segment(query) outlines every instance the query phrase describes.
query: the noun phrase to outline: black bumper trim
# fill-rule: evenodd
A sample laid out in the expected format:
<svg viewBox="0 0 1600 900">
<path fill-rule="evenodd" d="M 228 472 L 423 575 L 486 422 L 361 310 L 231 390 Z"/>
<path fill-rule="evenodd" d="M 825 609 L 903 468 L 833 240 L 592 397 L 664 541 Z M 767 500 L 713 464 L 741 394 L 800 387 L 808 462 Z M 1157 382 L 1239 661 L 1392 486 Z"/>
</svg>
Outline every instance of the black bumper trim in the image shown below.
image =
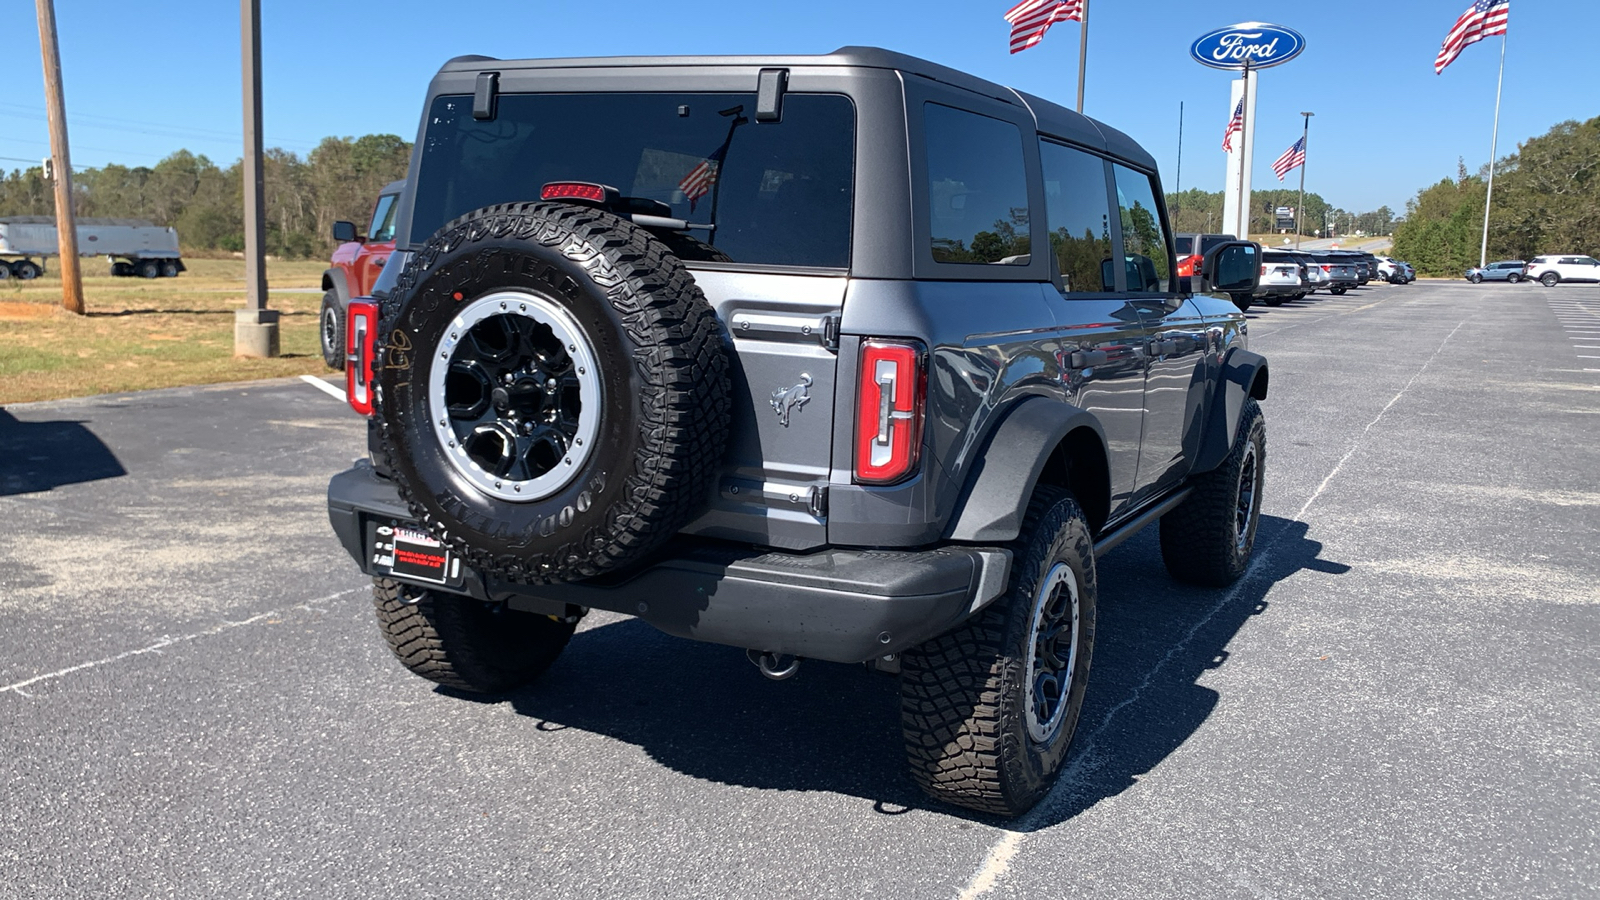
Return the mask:
<svg viewBox="0 0 1600 900">
<path fill-rule="evenodd" d="M 862 662 L 905 650 L 944 632 L 1000 595 L 1006 584 L 1011 554 L 1004 549 L 954 546 L 925 550 L 832 549 L 800 554 L 773 552 L 706 540 L 679 538 L 648 564 L 628 574 L 596 582 L 535 586 L 504 584 L 466 569 L 461 592 L 483 599 L 503 600 L 512 607 L 546 614 L 563 603 L 637 616 L 666 633 L 698 640 L 837 662 Z M 363 461 L 330 481 L 328 497 L 330 521 L 343 546 L 368 574 L 376 574 L 367 543 L 365 520 L 413 523 L 394 486 Z"/>
</svg>

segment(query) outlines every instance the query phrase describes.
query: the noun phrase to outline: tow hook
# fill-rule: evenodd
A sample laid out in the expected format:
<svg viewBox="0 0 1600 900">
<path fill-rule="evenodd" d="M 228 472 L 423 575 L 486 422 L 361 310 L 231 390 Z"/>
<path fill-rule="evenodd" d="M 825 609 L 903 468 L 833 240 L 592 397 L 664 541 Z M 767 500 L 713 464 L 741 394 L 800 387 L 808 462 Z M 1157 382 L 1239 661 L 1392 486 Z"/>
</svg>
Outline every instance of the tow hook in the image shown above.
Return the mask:
<svg viewBox="0 0 1600 900">
<path fill-rule="evenodd" d="M 791 655 L 748 649 L 746 654 L 751 663 L 757 666 L 763 675 L 772 680 L 779 681 L 787 679 L 795 675 L 800 667 L 801 659 Z"/>
</svg>

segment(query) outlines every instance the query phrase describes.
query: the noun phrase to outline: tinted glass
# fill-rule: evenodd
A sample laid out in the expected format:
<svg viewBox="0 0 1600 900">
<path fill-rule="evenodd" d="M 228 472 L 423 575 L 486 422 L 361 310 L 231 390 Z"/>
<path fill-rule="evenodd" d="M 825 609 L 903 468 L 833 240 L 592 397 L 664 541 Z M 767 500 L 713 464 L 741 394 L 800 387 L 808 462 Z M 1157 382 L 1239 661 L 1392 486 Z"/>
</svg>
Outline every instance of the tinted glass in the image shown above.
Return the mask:
<svg viewBox="0 0 1600 900">
<path fill-rule="evenodd" d="M 1114 164 L 1115 181 L 1120 215 L 1129 292 L 1166 292 L 1172 289 L 1171 275 L 1172 267 L 1168 252 L 1168 241 L 1160 218 L 1160 207 L 1156 205 L 1151 176 Z"/>
<path fill-rule="evenodd" d="M 381 195 L 376 206 L 369 230 L 369 240 L 376 242 L 394 241 L 395 218 L 397 194 Z"/>
<path fill-rule="evenodd" d="M 1193 238 L 1190 236 L 1179 236 L 1175 238 L 1175 244 L 1176 252 L 1181 256 L 1192 255 Z"/>
<path fill-rule="evenodd" d="M 471 96 L 439 96 L 430 110 L 419 170 L 410 239 L 418 244 L 451 218 L 485 205 L 538 199 L 542 185 L 555 181 L 595 182 L 617 187 L 635 211 L 717 227 L 654 233 L 686 260 L 843 268 L 849 263 L 855 109 L 846 96 L 790 94 L 785 97 L 782 123 L 755 123 L 756 94 L 502 94 L 493 120 L 474 120 Z"/>
<path fill-rule="evenodd" d="M 1232 236 L 1228 235 L 1208 235 L 1201 238 L 1201 254 L 1208 253 L 1212 249 L 1220 244 L 1236 239 Z"/>
<path fill-rule="evenodd" d="M 1067 292 L 1097 292 L 1115 290 L 1114 282 L 1106 284 L 1111 256 L 1110 213 L 1105 177 L 1105 161 L 1091 154 L 1051 142 L 1041 142 L 1041 158 L 1045 188 L 1048 237 L 1064 287 Z"/>
<path fill-rule="evenodd" d="M 924 108 L 931 246 L 934 259 L 941 263 L 1028 264 L 1030 249 L 1029 214 L 1021 132 L 1012 123 L 928 102 Z"/>
</svg>

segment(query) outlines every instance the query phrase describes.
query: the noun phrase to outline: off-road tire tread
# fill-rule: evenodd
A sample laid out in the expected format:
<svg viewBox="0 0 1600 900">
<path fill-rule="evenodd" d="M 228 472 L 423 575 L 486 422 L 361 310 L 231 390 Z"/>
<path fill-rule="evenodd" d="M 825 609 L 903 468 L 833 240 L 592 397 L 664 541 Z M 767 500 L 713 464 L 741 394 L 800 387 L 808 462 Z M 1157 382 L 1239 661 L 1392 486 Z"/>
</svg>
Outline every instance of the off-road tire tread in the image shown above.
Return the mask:
<svg viewBox="0 0 1600 900">
<path fill-rule="evenodd" d="M 380 629 L 399 663 L 418 676 L 450 688 L 471 693 L 499 693 L 525 685 L 544 673 L 561 653 L 574 630 L 574 624 L 530 613 L 504 611 L 498 615 L 519 617 L 501 626 L 523 630 L 522 650 L 514 655 L 497 651 L 481 628 L 469 615 L 465 604 L 480 604 L 473 598 L 408 587 L 389 579 L 373 579 L 373 601 Z M 404 590 L 417 599 L 409 602 Z"/>
<path fill-rule="evenodd" d="M 499 556 L 477 547 L 451 523 L 439 521 L 402 480 L 396 480 L 402 499 L 423 524 L 472 566 L 520 583 L 538 584 L 586 579 L 634 562 L 659 546 L 697 515 L 716 478 L 728 438 L 731 404 L 726 341 L 718 318 L 684 264 L 645 230 L 606 212 L 568 204 L 528 202 L 491 206 L 463 215 L 444 226 L 408 261 L 382 310 L 381 336 L 391 333 L 410 294 L 440 255 L 467 243 L 510 236 L 561 249 L 568 258 L 581 263 L 602 284 L 609 282 L 608 296 L 640 350 L 633 361 L 646 386 L 639 398 L 643 419 L 650 423 L 627 478 L 626 499 L 606 510 L 606 526 L 591 528 L 549 553 L 517 557 Z M 391 460 L 407 452 L 380 407 L 380 443 Z"/>
<path fill-rule="evenodd" d="M 916 784 L 933 798 L 984 813 L 1014 817 L 1034 805 L 1050 787 L 1052 780 L 1023 795 L 1009 793 L 1000 770 L 1005 760 L 1028 751 L 1018 742 L 1028 740 L 1025 727 L 1007 720 L 1017 714 L 1002 703 L 1009 681 L 1021 680 L 1024 661 L 1005 653 L 1009 597 L 1032 597 L 1037 572 L 1071 518 L 1083 519 L 1083 512 L 1067 490 L 1040 485 L 1031 498 L 1018 540 L 1011 544 L 1013 580 L 1004 595 L 957 628 L 901 654 L 901 727 L 911 775 Z M 1077 551 L 1089 564 L 1082 592 L 1092 595 L 1094 587 L 1093 550 L 1086 526 L 1079 531 Z"/>
<path fill-rule="evenodd" d="M 319 347 L 326 365 L 333 369 L 342 371 L 345 367 L 346 319 L 340 307 L 337 291 L 330 290 L 324 293 L 318 317 L 317 330 Z M 339 313 L 334 348 L 322 347 L 323 331 L 323 318 L 331 307 L 337 313 Z"/>
<path fill-rule="evenodd" d="M 1254 538 L 1241 554 L 1236 547 L 1235 533 L 1237 486 L 1245 449 L 1253 434 L 1259 432 L 1261 441 L 1256 461 L 1257 471 L 1264 473 L 1267 457 L 1265 422 L 1257 400 L 1248 397 L 1241 411 L 1240 425 L 1228 457 L 1215 470 L 1191 478 L 1191 494 L 1181 505 L 1161 517 L 1159 529 L 1162 557 L 1169 574 L 1178 581 L 1203 587 L 1225 587 L 1238 580 L 1248 564 Z M 1262 504 L 1258 494 L 1256 505 L 1257 517 Z"/>
</svg>

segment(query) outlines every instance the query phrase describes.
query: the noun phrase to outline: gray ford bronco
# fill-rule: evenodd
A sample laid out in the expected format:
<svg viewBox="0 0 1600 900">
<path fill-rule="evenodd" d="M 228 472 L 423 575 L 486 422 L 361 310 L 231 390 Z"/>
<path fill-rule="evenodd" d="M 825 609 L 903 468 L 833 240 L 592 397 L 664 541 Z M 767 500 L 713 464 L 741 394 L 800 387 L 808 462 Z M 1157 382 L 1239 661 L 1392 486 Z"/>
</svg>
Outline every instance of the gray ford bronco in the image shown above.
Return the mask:
<svg viewBox="0 0 1600 900">
<path fill-rule="evenodd" d="M 1158 520 L 1164 563 L 1178 580 L 1221 587 L 1244 573 L 1256 532 L 1264 469 L 1265 359 L 1245 349 L 1246 321 L 1227 297 L 1256 288 L 1259 249 L 1244 241 L 1212 247 L 1195 279 L 1179 279 L 1156 161 L 1125 134 L 1049 102 L 929 62 L 878 49 L 846 48 L 825 56 L 449 61 L 432 81 L 398 214 L 398 258 L 350 309 L 348 384 L 352 405 L 370 414 L 369 457 L 331 480 L 328 510 L 339 539 L 373 581 L 377 620 L 403 666 L 454 690 L 500 693 L 532 681 L 554 662 L 590 608 L 636 616 L 669 634 L 743 648 L 769 677 L 787 677 L 804 659 L 867 664 L 899 675 L 911 777 L 935 798 L 988 813 L 1019 815 L 1048 791 L 1068 749 L 1085 694 L 1095 627 L 1096 557 Z"/>
</svg>

